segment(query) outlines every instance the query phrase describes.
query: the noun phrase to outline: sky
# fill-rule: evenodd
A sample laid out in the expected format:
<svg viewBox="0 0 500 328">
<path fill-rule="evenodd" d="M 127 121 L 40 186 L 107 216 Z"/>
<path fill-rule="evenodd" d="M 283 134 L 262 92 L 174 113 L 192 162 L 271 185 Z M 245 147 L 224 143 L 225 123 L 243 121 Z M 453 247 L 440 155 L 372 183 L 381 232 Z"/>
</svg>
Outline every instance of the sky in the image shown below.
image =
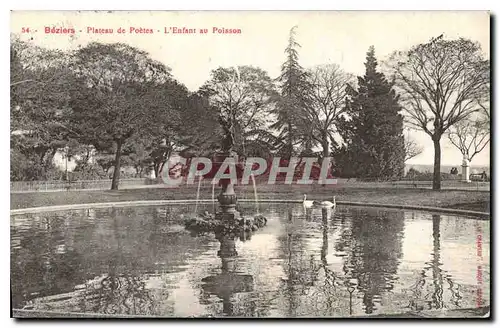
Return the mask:
<svg viewBox="0 0 500 328">
<path fill-rule="evenodd" d="M 173 76 L 194 92 L 210 77 L 210 71 L 221 66 L 252 65 L 266 70 L 273 79 L 279 75 L 281 65 L 285 58 L 284 50 L 287 44 L 290 27 L 297 26 L 297 41 L 301 46 L 299 53 L 300 64 L 306 68 L 321 64 L 337 64 L 347 72 L 363 76 L 366 51 L 373 44 L 378 61 L 384 61 L 394 50 L 404 50 L 442 34 L 447 38 L 465 37 L 479 42 L 487 59 L 490 52 L 489 14 L 485 12 L 427 12 L 423 11 L 407 12 L 358 11 L 354 12 L 325 11 L 319 12 L 308 11 L 230 12 L 168 12 L 154 11 L 132 12 L 54 11 L 50 12 L 11 12 L 11 33 L 18 33 L 24 39 L 41 46 L 66 50 L 75 49 L 92 41 L 109 42 L 123 42 L 149 52 L 152 58 L 159 60 L 171 68 Z M 410 135 L 424 148 L 423 153 L 407 162 L 411 164 L 432 164 L 434 151 L 430 137 L 423 133 L 411 131 Z M 442 164 L 460 166 L 462 159 L 460 152 L 443 137 L 442 144 Z M 164 34 L 165 29 L 171 32 L 174 27 L 179 28 L 209 29 L 207 34 Z M 470 163 L 478 166 L 489 165 L 489 146 Z M 73 28 L 76 34 L 44 34 L 45 27 Z M 241 29 L 240 34 L 222 34 L 212 33 L 214 28 Z M 87 33 L 88 28 L 114 29 L 113 34 L 99 34 Z M 131 28 L 152 29 L 152 34 L 129 34 Z M 120 27 L 126 30 L 125 34 L 116 33 Z M 23 28 L 30 28 L 30 33 L 22 33 Z"/>
</svg>

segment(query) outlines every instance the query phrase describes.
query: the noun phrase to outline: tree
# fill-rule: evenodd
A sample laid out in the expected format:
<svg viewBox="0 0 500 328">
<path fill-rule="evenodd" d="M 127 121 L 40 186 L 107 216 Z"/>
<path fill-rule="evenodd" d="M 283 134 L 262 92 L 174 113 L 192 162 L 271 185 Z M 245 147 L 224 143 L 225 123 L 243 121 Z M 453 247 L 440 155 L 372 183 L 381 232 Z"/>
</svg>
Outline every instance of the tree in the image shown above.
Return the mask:
<svg viewBox="0 0 500 328">
<path fill-rule="evenodd" d="M 355 175 L 363 178 L 378 179 L 385 179 L 400 178 L 404 173 L 404 160 L 405 154 L 403 132 L 403 118 L 400 113 L 401 109 L 398 103 L 398 96 L 394 91 L 392 83 L 388 82 L 383 74 L 377 71 L 377 62 L 374 52 L 374 48 L 370 46 L 365 63 L 366 71 L 364 77 L 358 77 L 358 90 L 348 84 L 347 91 L 349 96 L 346 105 L 346 113 L 349 114 L 349 119 L 340 119 L 340 133 L 347 145 L 343 156 L 350 160 L 345 165 L 353 166 Z"/>
<path fill-rule="evenodd" d="M 136 171 L 137 177 L 142 177 L 142 174 L 148 171 L 153 166 L 147 147 L 147 145 L 153 144 L 152 140 L 146 137 L 140 136 L 137 134 L 127 140 L 122 149 L 122 162 L 128 164 L 133 167 Z"/>
<path fill-rule="evenodd" d="M 321 145 L 323 158 L 329 157 L 330 151 L 330 144 L 335 144 L 334 134 L 336 131 L 336 125 L 338 118 L 346 111 L 345 102 L 347 96 L 346 87 L 348 83 L 352 83 L 353 78 L 342 70 L 338 65 L 319 65 L 309 71 L 310 84 L 312 88 L 310 106 L 307 107 L 308 120 L 309 120 L 313 129 L 313 139 Z"/>
<path fill-rule="evenodd" d="M 407 135 L 404 139 L 405 158 L 405 162 L 419 155 L 423 152 L 423 147 L 418 144 L 414 139 L 407 134 Z"/>
<path fill-rule="evenodd" d="M 68 65 L 70 59 L 68 55 L 60 51 L 44 49 L 13 38 L 10 51 L 11 69 L 10 81 L 11 105 L 10 109 L 11 155 L 26 163 L 27 171 L 21 168 L 25 165 L 11 161 L 11 172 L 16 172 L 12 179 L 47 179 L 47 173 L 53 169 L 53 158 L 58 149 L 63 148 L 67 142 L 67 132 L 60 127 L 65 118 L 63 114 L 69 103 L 68 85 L 72 84 L 72 75 Z M 33 167 L 33 171 L 29 172 L 29 167 Z"/>
<path fill-rule="evenodd" d="M 172 79 L 168 68 L 156 61 L 152 60 L 146 52 L 121 43 L 109 44 L 102 44 L 93 42 L 75 53 L 75 71 L 80 84 L 72 90 L 71 130 L 82 143 L 95 145 L 97 149 L 113 149 L 114 154 L 114 170 L 111 189 L 118 189 L 121 163 L 122 148 L 127 140 L 140 131 L 145 131 L 156 127 L 168 100 L 164 92 L 164 84 Z"/>
<path fill-rule="evenodd" d="M 282 64 L 281 73 L 277 80 L 280 88 L 280 97 L 277 98 L 277 106 L 275 112 L 277 117 L 275 123 L 270 127 L 279 131 L 278 137 L 281 142 L 279 148 L 279 153 L 286 158 L 290 158 L 294 153 L 294 146 L 306 139 L 305 143 L 307 146 L 307 139 L 311 140 L 312 129 L 310 124 L 308 125 L 306 120 L 305 109 L 309 106 L 311 85 L 309 84 L 308 73 L 298 63 L 298 49 L 300 45 L 295 39 L 297 25 L 290 30 L 288 44 L 285 51 L 287 57 L 286 61 Z"/>
<path fill-rule="evenodd" d="M 489 133 L 490 129 L 491 122 L 490 113 L 490 108 L 489 103 L 483 104 L 485 103 L 479 103 L 480 109 L 480 120 L 488 131 Z"/>
<path fill-rule="evenodd" d="M 186 121 L 182 119 L 182 115 L 190 105 L 189 100 L 189 91 L 184 85 L 174 80 L 167 80 L 162 87 L 162 93 L 166 100 L 157 118 L 156 123 L 146 130 L 140 132 L 136 143 L 137 149 L 146 153 L 146 158 L 135 156 L 134 162 L 137 169 L 142 168 L 149 162 L 152 168 L 157 179 L 165 164 L 169 159 L 174 150 L 180 148 L 180 135 L 187 135 L 193 132 L 186 128 Z M 198 124 L 203 125 L 201 118 L 197 118 Z"/>
<path fill-rule="evenodd" d="M 489 60 L 484 59 L 480 45 L 476 42 L 462 38 L 455 40 L 446 40 L 441 36 L 432 39 L 428 42 L 414 46 L 408 52 L 395 52 L 392 57 L 392 64 L 395 80 L 402 96 L 403 105 L 405 109 L 407 122 L 412 126 L 423 131 L 430 136 L 434 145 L 434 160 L 433 189 L 437 190 L 441 188 L 441 177 L 440 173 L 441 159 L 441 137 L 453 126 L 478 110 L 484 103 L 489 90 Z"/>
<path fill-rule="evenodd" d="M 218 111 L 210 102 L 208 96 L 202 92 L 199 91 L 188 96 L 188 105 L 180 114 L 183 132 L 177 135 L 180 152 L 184 157 L 197 156 L 208 156 L 220 147 L 220 140 L 222 136 L 221 128 L 218 119 Z"/>
<path fill-rule="evenodd" d="M 234 136 L 234 150 L 241 155 L 247 156 L 247 152 L 246 148 L 248 144 L 252 145 L 258 140 L 262 141 L 264 139 L 259 137 L 266 133 L 265 127 L 269 124 L 268 119 L 270 113 L 272 96 L 275 94 L 273 82 L 265 71 L 259 68 L 248 66 L 240 66 L 228 68 L 219 68 L 211 72 L 211 79 L 200 88 L 200 92 L 207 97 L 211 106 L 217 111 L 219 118 L 228 123 Z"/>
<path fill-rule="evenodd" d="M 11 62 L 10 71 L 10 84 L 12 101 L 12 105 L 19 105 L 17 102 L 27 98 L 33 98 L 34 94 L 41 95 L 41 90 L 46 91 L 51 88 L 58 85 L 58 80 L 67 75 L 65 71 L 59 70 L 63 64 L 67 64 L 68 58 L 67 54 L 59 50 L 47 49 L 33 45 L 27 42 L 21 41 L 17 35 L 11 35 L 10 52 L 10 58 Z"/>
<path fill-rule="evenodd" d="M 148 144 L 145 149 L 147 153 L 147 157 L 144 159 L 139 158 L 139 163 L 151 163 L 156 178 L 158 178 L 164 167 L 164 166 L 171 156 L 175 146 L 175 134 L 169 129 L 165 129 L 163 133 L 151 138 Z"/>
<path fill-rule="evenodd" d="M 451 143 L 460 151 L 464 158 L 469 162 L 489 144 L 490 139 L 489 122 L 480 117 L 472 120 L 464 120 L 457 123 L 451 127 L 448 133 L 448 137 Z"/>
</svg>

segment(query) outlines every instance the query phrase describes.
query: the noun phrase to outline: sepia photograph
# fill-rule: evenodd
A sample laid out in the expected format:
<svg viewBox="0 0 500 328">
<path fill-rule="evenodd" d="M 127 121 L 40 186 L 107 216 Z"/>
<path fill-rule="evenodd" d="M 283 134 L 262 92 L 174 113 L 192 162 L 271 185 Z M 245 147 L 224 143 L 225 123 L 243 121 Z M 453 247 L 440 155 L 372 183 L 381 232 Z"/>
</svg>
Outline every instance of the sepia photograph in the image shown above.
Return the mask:
<svg viewBox="0 0 500 328">
<path fill-rule="evenodd" d="M 89 318 L 104 319 L 313 318 L 348 319 L 491 319 L 490 247 L 491 187 L 490 150 L 491 54 L 491 12 L 485 11 L 25 11 L 10 11 L 10 317 L 18 319 Z"/>
</svg>

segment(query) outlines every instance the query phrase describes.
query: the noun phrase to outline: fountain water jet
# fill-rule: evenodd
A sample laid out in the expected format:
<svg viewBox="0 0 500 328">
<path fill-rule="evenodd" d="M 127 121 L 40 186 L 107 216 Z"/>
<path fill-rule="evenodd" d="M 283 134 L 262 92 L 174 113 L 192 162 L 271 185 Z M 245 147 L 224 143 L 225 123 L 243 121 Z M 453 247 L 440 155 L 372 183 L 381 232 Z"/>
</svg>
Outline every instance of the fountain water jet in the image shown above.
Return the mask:
<svg viewBox="0 0 500 328">
<path fill-rule="evenodd" d="M 211 197 L 212 203 L 212 209 L 214 214 L 216 213 L 215 200 L 215 182 L 213 178 L 212 180 L 212 199 Z"/>
<path fill-rule="evenodd" d="M 202 179 L 203 181 L 203 176 L 200 176 L 198 182 L 197 192 L 196 199 L 195 212 L 196 214 L 198 206 L 200 190 Z"/>
<path fill-rule="evenodd" d="M 259 211 L 258 196 L 257 192 L 256 183 L 255 179 L 254 174 L 251 174 L 250 176 L 252 180 L 254 195 L 255 204 L 257 213 L 257 214 L 261 213 Z"/>
</svg>

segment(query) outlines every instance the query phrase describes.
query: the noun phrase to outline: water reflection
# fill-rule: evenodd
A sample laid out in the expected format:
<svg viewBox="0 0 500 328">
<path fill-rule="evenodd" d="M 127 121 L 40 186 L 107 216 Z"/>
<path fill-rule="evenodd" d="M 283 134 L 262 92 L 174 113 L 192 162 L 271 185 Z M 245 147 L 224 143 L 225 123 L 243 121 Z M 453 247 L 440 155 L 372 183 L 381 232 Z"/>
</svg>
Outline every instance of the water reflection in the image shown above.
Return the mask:
<svg viewBox="0 0 500 328">
<path fill-rule="evenodd" d="M 216 295 L 222 300 L 223 308 L 222 312 L 228 316 L 242 316 L 242 314 L 236 313 L 235 314 L 232 299 L 233 295 L 239 293 L 245 293 L 253 291 L 253 277 L 252 275 L 240 273 L 235 270 L 236 266 L 236 258 L 238 254 L 236 250 L 236 238 L 228 236 L 217 236 L 220 243 L 220 249 L 217 254 L 220 258 L 222 263 L 221 270 L 219 274 L 206 277 L 202 279 L 204 291 L 208 294 Z"/>
<path fill-rule="evenodd" d="M 182 227 L 182 215 L 193 210 L 184 206 L 109 209 L 93 209 L 52 214 L 20 215 L 11 217 L 11 289 L 14 308 L 67 312 L 118 315 L 179 316 L 298 317 L 324 316 L 343 317 L 354 315 L 403 313 L 431 309 L 443 310 L 489 305 L 489 222 L 445 216 L 361 208 L 315 209 L 304 213 L 302 206 L 267 205 L 259 210 L 269 218 L 267 226 L 250 238 L 236 239 L 226 236 L 208 236 L 192 237 Z"/>
<path fill-rule="evenodd" d="M 64 234 L 64 218 L 56 215 L 52 218 L 39 218 L 26 223 L 31 226 L 29 239 L 17 236 L 13 227 L 10 227 L 14 242 L 12 251 L 16 256 L 12 258 L 11 265 L 12 300 L 14 307 L 22 304 L 24 300 L 35 295 L 41 297 L 54 294 L 63 289 L 70 289 L 74 286 L 74 282 L 85 279 L 82 269 L 82 257 L 73 247 L 72 237 Z"/>
<path fill-rule="evenodd" d="M 355 289 L 361 296 L 365 314 L 372 314 L 377 308 L 376 303 L 380 303 L 382 294 L 393 291 L 394 282 L 397 278 L 397 272 L 402 253 L 402 242 L 404 226 L 403 212 L 384 212 L 372 209 L 373 214 L 365 210 L 360 210 L 357 216 L 351 222 L 351 226 L 343 231 L 341 238 L 336 245 L 337 251 L 346 252 L 343 270 L 347 286 Z"/>
<path fill-rule="evenodd" d="M 455 282 L 452 276 L 442 269 L 441 254 L 441 215 L 434 214 L 432 217 L 432 250 L 428 261 L 424 262 L 424 266 L 414 286 L 411 287 L 412 294 L 408 307 L 413 310 L 434 309 L 453 308 L 451 307 L 459 308 L 462 297 L 461 290 L 463 287 Z M 449 304 L 445 304 L 443 296 L 444 290 L 444 280 L 447 283 L 450 296 L 449 299 Z M 427 282 L 428 278 L 432 278 L 431 283 Z"/>
</svg>

